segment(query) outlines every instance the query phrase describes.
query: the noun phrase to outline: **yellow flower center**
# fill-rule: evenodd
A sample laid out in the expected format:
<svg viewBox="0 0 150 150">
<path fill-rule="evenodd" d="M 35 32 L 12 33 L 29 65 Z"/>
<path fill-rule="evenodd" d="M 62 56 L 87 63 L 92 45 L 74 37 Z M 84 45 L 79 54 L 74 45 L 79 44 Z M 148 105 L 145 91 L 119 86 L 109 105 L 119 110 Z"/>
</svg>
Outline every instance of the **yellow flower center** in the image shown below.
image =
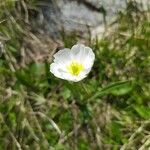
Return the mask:
<svg viewBox="0 0 150 150">
<path fill-rule="evenodd" d="M 81 64 L 75 61 L 72 61 L 70 65 L 66 67 L 68 68 L 67 69 L 69 72 L 70 73 L 75 76 L 78 76 L 80 73 L 84 68 L 85 67 Z"/>
</svg>

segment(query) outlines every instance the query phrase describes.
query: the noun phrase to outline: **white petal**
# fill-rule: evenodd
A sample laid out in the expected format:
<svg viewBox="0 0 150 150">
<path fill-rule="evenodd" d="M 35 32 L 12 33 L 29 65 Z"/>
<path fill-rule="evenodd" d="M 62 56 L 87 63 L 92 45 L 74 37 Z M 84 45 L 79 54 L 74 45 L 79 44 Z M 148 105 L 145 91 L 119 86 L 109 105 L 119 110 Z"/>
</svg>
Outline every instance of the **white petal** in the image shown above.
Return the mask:
<svg viewBox="0 0 150 150">
<path fill-rule="evenodd" d="M 75 78 L 74 82 L 77 82 L 82 80 L 87 76 L 80 76 L 77 78 Z"/>
<path fill-rule="evenodd" d="M 59 63 L 52 63 L 50 66 L 50 72 L 52 73 L 57 77 L 63 79 L 66 77 L 63 75 L 67 73 L 66 70 L 65 66 L 62 67 Z"/>
<path fill-rule="evenodd" d="M 85 69 L 79 74 L 78 79 L 79 81 L 87 77 L 87 76 L 91 70 L 91 68 L 87 69 Z"/>
<path fill-rule="evenodd" d="M 79 62 L 84 64 L 85 68 L 91 68 L 93 65 L 95 57 L 95 55 L 90 47 L 86 47 L 82 44 L 76 44 L 78 45 L 74 45 L 71 50 L 71 55 L 72 59 L 73 59 Z"/>
<path fill-rule="evenodd" d="M 81 76 L 87 76 L 91 70 L 91 68 L 86 68 L 88 69 L 84 69 L 81 73 Z"/>
<path fill-rule="evenodd" d="M 52 63 L 50 66 L 50 72 L 54 74 L 56 77 L 66 80 L 71 81 L 75 81 L 75 78 L 77 78 L 66 71 L 66 67 L 65 66 L 63 67 L 57 63 Z"/>
<path fill-rule="evenodd" d="M 70 49 L 66 49 L 68 48 L 58 51 L 55 55 L 54 53 L 54 62 L 62 64 L 62 63 L 65 64 L 69 61 L 70 61 L 70 57 L 71 59 L 70 54 Z"/>
<path fill-rule="evenodd" d="M 63 76 L 64 74 L 64 79 L 69 81 L 73 81 L 74 83 L 75 79 L 75 76 L 74 76 L 69 73 L 64 73 Z"/>
<path fill-rule="evenodd" d="M 90 69 L 86 69 L 81 72 L 78 76 L 73 76 L 71 77 L 71 81 L 76 82 L 80 81 L 87 77 L 88 73 L 90 72 L 91 68 Z"/>
<path fill-rule="evenodd" d="M 50 72 L 54 74 L 56 77 L 60 78 L 61 76 L 61 74 L 58 70 L 58 64 L 54 63 L 53 62 L 50 66 Z"/>
<path fill-rule="evenodd" d="M 70 76 L 70 77 L 65 80 L 67 80 L 71 81 L 76 82 L 80 81 L 86 77 L 87 76 Z"/>
<path fill-rule="evenodd" d="M 71 58 L 79 62 L 81 62 L 82 61 L 85 54 L 84 50 L 85 46 L 82 44 L 76 44 L 78 45 L 74 45 L 71 49 Z"/>
<path fill-rule="evenodd" d="M 93 52 L 91 48 L 87 47 L 85 47 L 84 51 L 85 49 L 85 54 L 83 62 L 85 68 L 87 69 L 92 67 L 94 63 L 95 58 L 95 54 Z"/>
<path fill-rule="evenodd" d="M 50 66 L 50 72 L 54 74 L 56 77 L 66 80 L 70 81 L 77 82 L 81 80 L 86 77 L 85 73 L 84 73 L 79 76 L 74 76 L 64 70 L 64 68 L 60 68 L 60 65 L 56 63 L 52 63 Z"/>
</svg>

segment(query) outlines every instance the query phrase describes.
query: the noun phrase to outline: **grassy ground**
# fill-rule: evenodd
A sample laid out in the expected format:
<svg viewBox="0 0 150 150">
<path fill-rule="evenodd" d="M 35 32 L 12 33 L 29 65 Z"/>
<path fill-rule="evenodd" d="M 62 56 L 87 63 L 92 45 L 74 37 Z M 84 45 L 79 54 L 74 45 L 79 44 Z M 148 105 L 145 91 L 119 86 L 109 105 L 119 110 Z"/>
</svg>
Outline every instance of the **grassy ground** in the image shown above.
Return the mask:
<svg viewBox="0 0 150 150">
<path fill-rule="evenodd" d="M 49 71 L 49 66 L 51 62 L 51 56 L 53 53 L 53 49 L 56 45 L 48 44 L 51 40 L 33 34 L 30 24 L 30 19 L 28 15 L 28 11 L 33 11 L 35 7 L 29 7 L 35 5 L 36 1 L 26 1 L 27 5 L 22 1 L 15 1 L 8 0 L 6 1 L 1 1 L 0 10 L 0 32 L 1 52 L 3 52 L 0 58 L 0 138 L 0 150 L 46 150 L 50 149 L 55 150 L 135 150 L 150 150 L 150 55 L 150 14 L 134 7 L 130 3 L 126 12 L 118 14 L 118 27 L 116 31 L 111 30 L 102 40 L 87 40 L 88 45 L 93 49 L 96 55 L 96 60 L 93 68 L 90 74 L 84 81 L 75 84 L 55 78 Z M 64 47 L 70 47 L 77 42 L 78 38 L 74 35 L 63 35 L 63 43 Z M 34 52 L 38 47 L 43 50 L 44 54 Z M 44 56 L 48 53 L 48 58 Z"/>
</svg>

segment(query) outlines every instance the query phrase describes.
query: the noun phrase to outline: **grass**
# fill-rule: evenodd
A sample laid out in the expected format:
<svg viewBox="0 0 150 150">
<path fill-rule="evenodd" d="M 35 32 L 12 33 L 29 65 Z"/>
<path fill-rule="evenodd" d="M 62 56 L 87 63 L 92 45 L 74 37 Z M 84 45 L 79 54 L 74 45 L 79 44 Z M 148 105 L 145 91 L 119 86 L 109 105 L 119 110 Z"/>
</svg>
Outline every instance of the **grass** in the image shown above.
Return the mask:
<svg viewBox="0 0 150 150">
<path fill-rule="evenodd" d="M 118 26 L 115 31 L 111 30 L 100 40 L 87 39 L 87 43 L 94 51 L 96 55 L 96 60 L 93 69 L 87 78 L 81 82 L 75 84 L 55 78 L 49 71 L 49 66 L 51 62 L 51 57 L 53 53 L 53 49 L 49 47 L 48 58 L 43 57 L 39 60 L 39 55 L 34 53 L 33 48 L 38 42 L 38 46 L 44 48 L 45 42 L 32 32 L 32 26 L 26 23 L 25 18 L 30 18 L 25 10 L 33 11 L 30 6 L 36 5 L 36 1 L 27 1 L 25 6 L 21 2 L 8 0 L 0 6 L 4 11 L 0 11 L 0 40 L 3 46 L 1 47 L 2 55 L 0 58 L 0 115 L 0 150 L 17 150 L 40 150 L 38 149 L 46 150 L 50 149 L 55 150 L 69 150 L 73 149 L 80 150 L 97 150 L 101 149 L 108 150 L 148 150 L 150 147 L 150 59 L 150 31 L 149 12 L 145 12 L 140 9 L 136 10 L 130 2 L 126 12 L 118 14 Z M 74 33 L 70 35 L 61 34 L 64 47 L 70 47 L 76 43 L 79 38 Z M 32 46 L 27 46 L 33 42 L 36 41 L 36 44 Z"/>
</svg>

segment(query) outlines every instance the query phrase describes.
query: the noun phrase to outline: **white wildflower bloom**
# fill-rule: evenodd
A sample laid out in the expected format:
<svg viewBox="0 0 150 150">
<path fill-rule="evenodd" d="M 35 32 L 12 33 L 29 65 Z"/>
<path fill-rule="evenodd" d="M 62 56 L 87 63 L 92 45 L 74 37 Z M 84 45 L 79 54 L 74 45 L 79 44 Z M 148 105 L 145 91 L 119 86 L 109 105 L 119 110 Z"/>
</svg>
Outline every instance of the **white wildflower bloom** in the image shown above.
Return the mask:
<svg viewBox="0 0 150 150">
<path fill-rule="evenodd" d="M 94 62 L 95 56 L 91 48 L 87 47 L 82 44 L 77 44 L 72 47 L 71 50 L 66 48 L 59 51 L 55 54 L 54 55 L 54 61 L 50 66 L 50 72 L 54 74 L 57 77 L 62 79 L 71 81 L 76 82 L 77 82 L 85 78 L 91 70 L 92 67 Z"/>
</svg>

